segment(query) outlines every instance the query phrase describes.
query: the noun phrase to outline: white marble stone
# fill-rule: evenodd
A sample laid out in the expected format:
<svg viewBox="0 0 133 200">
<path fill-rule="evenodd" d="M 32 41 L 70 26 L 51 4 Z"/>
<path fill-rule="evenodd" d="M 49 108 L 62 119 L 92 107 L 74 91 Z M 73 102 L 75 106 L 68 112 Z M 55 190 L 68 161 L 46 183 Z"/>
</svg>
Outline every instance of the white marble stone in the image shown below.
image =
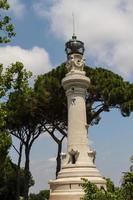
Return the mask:
<svg viewBox="0 0 133 200">
<path fill-rule="evenodd" d="M 106 187 L 106 182 L 96 167 L 95 162 L 95 152 L 91 150 L 89 145 L 88 130 L 87 122 L 86 117 L 86 107 L 85 100 L 87 88 L 89 87 L 90 82 L 89 78 L 85 76 L 84 67 L 84 60 L 82 56 L 78 54 L 74 54 L 68 61 L 66 65 L 69 71 L 66 75 L 66 77 L 62 80 L 62 84 L 66 92 L 68 104 L 68 128 L 67 149 L 67 153 L 62 155 L 62 159 L 63 158 L 61 171 L 60 171 L 56 180 L 52 180 L 49 182 L 51 191 L 50 196 L 50 200 L 80 200 L 84 193 L 81 185 L 83 181 L 82 178 L 88 179 L 90 181 L 94 183 L 99 187 L 103 186 Z"/>
</svg>

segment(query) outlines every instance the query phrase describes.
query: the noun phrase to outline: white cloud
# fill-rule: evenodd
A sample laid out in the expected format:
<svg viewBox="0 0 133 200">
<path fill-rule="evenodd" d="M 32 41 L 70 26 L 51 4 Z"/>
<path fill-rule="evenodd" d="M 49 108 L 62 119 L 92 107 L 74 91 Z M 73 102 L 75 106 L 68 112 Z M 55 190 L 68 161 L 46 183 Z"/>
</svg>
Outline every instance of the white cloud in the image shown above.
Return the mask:
<svg viewBox="0 0 133 200">
<path fill-rule="evenodd" d="M 36 47 L 31 48 L 33 49 L 24 49 L 18 46 L 8 46 L 4 47 L 0 47 L 0 63 L 1 63 L 5 66 L 7 66 L 11 64 L 12 63 L 16 63 L 14 62 L 19 61 L 23 63 L 26 69 L 32 71 L 34 76 L 35 75 L 36 75 L 47 72 L 49 70 L 50 70 L 51 65 L 50 61 L 49 56 L 46 50 L 42 48 Z"/>
<path fill-rule="evenodd" d="M 51 25 L 51 29 L 56 36 L 64 40 L 68 40 L 72 34 L 72 13 L 74 12 L 75 16 L 76 26 L 76 33 L 79 37 L 79 39 L 83 40 L 85 43 L 87 57 L 91 60 L 93 59 L 95 65 L 99 65 L 112 68 L 115 71 L 125 76 L 130 77 L 133 73 L 133 10 L 133 0 L 113 0 L 109 1 L 105 0 L 66 0 L 53 0 L 51 5 L 46 6 L 45 0 L 40 0 L 33 6 L 36 12 L 39 16 L 49 19 Z"/>
<path fill-rule="evenodd" d="M 14 15 L 16 18 L 22 18 L 24 14 L 26 9 L 24 4 L 19 0 L 8 0 L 8 1 L 10 5 L 10 10 Z"/>
</svg>

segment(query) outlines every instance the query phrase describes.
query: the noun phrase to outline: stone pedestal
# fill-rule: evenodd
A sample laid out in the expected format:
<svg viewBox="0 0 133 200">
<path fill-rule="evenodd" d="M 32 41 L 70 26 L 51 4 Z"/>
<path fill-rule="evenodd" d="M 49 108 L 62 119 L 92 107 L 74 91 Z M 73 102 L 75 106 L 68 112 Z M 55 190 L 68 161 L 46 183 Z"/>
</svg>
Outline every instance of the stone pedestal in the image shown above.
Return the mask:
<svg viewBox="0 0 133 200">
<path fill-rule="evenodd" d="M 84 61 L 81 55 L 77 54 L 73 54 L 68 60 L 66 67 L 67 67 L 69 71 L 65 78 L 62 80 L 62 84 L 66 92 L 68 104 L 68 128 L 67 149 L 67 153 L 62 155 L 62 166 L 61 170 L 58 175 L 57 179 L 49 182 L 51 191 L 50 196 L 50 200 L 79 200 L 84 194 L 81 184 L 83 183 L 83 178 L 87 179 L 92 182 L 96 184 L 99 188 L 101 187 L 106 187 L 106 182 L 103 178 L 100 173 L 97 169 L 95 163 L 95 152 L 90 150 L 88 135 L 88 127 L 86 117 L 86 107 L 85 100 L 87 89 L 89 86 L 90 82 L 89 78 L 85 76 L 85 72 L 83 70 L 84 65 Z"/>
</svg>

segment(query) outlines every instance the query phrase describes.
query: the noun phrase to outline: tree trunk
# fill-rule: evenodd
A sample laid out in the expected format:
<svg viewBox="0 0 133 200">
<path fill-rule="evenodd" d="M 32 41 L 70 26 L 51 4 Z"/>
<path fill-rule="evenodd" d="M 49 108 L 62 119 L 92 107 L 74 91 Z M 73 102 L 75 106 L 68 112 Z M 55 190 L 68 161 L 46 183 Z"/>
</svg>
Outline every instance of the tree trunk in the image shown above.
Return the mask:
<svg viewBox="0 0 133 200">
<path fill-rule="evenodd" d="M 24 192 L 24 200 L 28 200 L 29 198 L 28 199 L 29 187 L 29 183 L 30 175 L 29 166 L 30 158 L 29 160 L 30 154 L 29 156 L 30 152 L 30 148 L 27 146 L 25 146 L 25 168 L 24 166 L 25 173 L 25 177 Z"/>
<path fill-rule="evenodd" d="M 58 149 L 56 161 L 57 165 L 56 166 L 56 179 L 61 168 L 61 158 L 62 144 L 62 139 L 58 144 Z"/>
<path fill-rule="evenodd" d="M 18 162 L 17 167 L 17 173 L 16 171 L 17 175 L 17 180 L 16 183 L 17 181 L 16 190 L 16 200 L 19 200 L 20 194 L 20 167 L 22 156 L 23 143 L 20 143 L 19 154 Z"/>
</svg>

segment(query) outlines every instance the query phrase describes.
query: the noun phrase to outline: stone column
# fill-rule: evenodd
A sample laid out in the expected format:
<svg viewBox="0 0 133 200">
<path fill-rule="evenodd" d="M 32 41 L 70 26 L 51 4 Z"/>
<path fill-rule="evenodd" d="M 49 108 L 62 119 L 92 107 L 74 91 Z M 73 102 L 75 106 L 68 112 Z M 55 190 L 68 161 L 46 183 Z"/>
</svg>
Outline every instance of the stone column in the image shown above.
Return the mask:
<svg viewBox="0 0 133 200">
<path fill-rule="evenodd" d="M 50 200 L 80 200 L 81 197 L 83 197 L 84 193 L 81 185 L 83 181 L 82 178 L 88 179 L 90 181 L 94 183 L 99 187 L 106 187 L 106 182 L 101 175 L 95 164 L 95 152 L 91 150 L 89 146 L 88 133 L 88 127 L 86 117 L 86 105 L 85 100 L 87 89 L 89 86 L 90 82 L 89 78 L 85 76 L 84 65 L 84 60 L 82 54 L 78 53 L 74 53 L 69 56 L 66 66 L 68 70 L 66 77 L 62 80 L 62 84 L 66 92 L 68 104 L 68 130 L 67 153 L 64 155 L 63 153 L 63 162 L 61 170 L 58 175 L 57 179 L 53 181 L 50 181 L 50 187 L 51 191 L 50 196 Z M 74 46 L 76 40 L 72 40 L 72 45 L 68 44 L 69 48 L 75 49 L 80 47 L 77 42 L 77 46 L 73 48 L 73 44 Z"/>
<path fill-rule="evenodd" d="M 88 129 L 86 117 L 86 109 L 85 100 L 87 89 L 89 85 L 90 80 L 86 77 L 84 72 L 78 71 L 74 71 L 76 72 L 68 73 L 67 75 L 63 80 L 62 82 L 63 86 L 66 91 L 67 98 L 68 102 L 68 134 L 67 149 L 67 153 L 69 156 L 69 161 L 67 162 L 71 163 L 73 162 L 72 157 L 75 161 L 74 165 L 75 164 L 81 164 L 79 165 L 86 164 L 90 164 L 93 160 L 89 158 L 88 153 L 89 149 L 88 138 Z"/>
</svg>

